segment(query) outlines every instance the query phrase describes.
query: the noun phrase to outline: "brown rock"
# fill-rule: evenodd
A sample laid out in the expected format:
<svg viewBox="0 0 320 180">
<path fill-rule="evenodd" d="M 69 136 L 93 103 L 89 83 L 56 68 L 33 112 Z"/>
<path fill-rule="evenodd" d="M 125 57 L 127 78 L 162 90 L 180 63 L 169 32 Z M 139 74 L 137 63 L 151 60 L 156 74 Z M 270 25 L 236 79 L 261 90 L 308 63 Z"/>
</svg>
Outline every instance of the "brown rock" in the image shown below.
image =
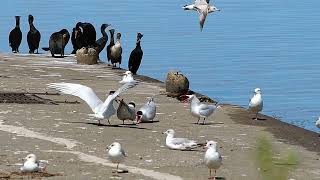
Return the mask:
<svg viewBox="0 0 320 180">
<path fill-rule="evenodd" d="M 90 65 L 99 63 L 98 62 L 98 54 L 96 50 L 92 48 L 88 48 L 84 47 L 76 51 L 76 55 L 77 63 L 80 64 L 85 64 Z"/>
<path fill-rule="evenodd" d="M 166 82 L 166 92 L 168 96 L 173 97 L 178 97 L 184 94 L 188 94 L 187 93 L 189 89 L 189 82 L 187 78 L 182 74 L 178 72 L 168 72 Z"/>
</svg>

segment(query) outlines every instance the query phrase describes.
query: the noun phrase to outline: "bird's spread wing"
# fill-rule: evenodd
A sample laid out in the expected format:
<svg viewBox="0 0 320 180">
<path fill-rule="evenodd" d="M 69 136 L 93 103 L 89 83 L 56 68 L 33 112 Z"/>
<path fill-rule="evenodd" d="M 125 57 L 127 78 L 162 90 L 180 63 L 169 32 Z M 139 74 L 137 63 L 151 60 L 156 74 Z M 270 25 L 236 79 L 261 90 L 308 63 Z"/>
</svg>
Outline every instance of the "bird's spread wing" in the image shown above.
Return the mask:
<svg viewBox="0 0 320 180">
<path fill-rule="evenodd" d="M 95 108 L 98 106 L 102 105 L 103 103 L 97 96 L 91 88 L 80 84 L 66 83 L 51 83 L 47 85 L 49 86 L 47 87 L 55 89 L 57 90 L 64 94 L 68 94 L 76 96 L 80 98 L 86 102 L 89 105 L 93 112 L 95 112 Z"/>
<path fill-rule="evenodd" d="M 139 82 L 128 82 L 130 83 L 126 83 L 120 87 L 116 92 L 115 90 L 115 93 L 110 96 L 105 100 L 104 105 L 107 107 L 109 103 L 113 100 L 120 94 L 126 91 L 131 88 L 135 87 L 138 83 Z"/>
</svg>

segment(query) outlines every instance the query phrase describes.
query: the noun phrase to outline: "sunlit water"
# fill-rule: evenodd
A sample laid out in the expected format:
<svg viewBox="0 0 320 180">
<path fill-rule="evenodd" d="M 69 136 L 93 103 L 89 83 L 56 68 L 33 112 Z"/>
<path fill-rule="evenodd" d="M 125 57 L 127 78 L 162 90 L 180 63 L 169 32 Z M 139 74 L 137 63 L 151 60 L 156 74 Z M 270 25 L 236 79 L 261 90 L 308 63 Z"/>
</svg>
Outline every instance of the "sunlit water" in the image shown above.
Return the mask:
<svg viewBox="0 0 320 180">
<path fill-rule="evenodd" d="M 222 0 L 215 0 L 215 5 L 223 11 L 208 15 L 203 32 L 200 32 L 197 12 L 184 12 L 180 7 L 192 1 L 190 0 L 180 0 L 176 1 L 164 0 L 158 1 L 142 0 L 138 1 L 126 0 L 117 1 L 103 0 L 69 0 L 65 1 L 41 0 L 4 0 L 0 9 L 0 51 L 7 53 L 11 51 L 8 45 L 8 34 L 15 24 L 14 15 L 21 15 L 21 28 L 23 32 L 23 41 L 20 47 L 21 52 L 28 52 L 26 36 L 28 30 L 27 15 L 32 14 L 35 18 L 35 25 L 42 34 L 41 47 L 48 46 L 48 39 L 52 32 L 65 28 L 70 31 L 78 21 L 91 22 L 97 29 L 97 38 L 101 37 L 100 28 L 101 23 L 110 23 L 118 31 L 122 33 L 123 58 L 122 67 L 126 67 L 129 54 L 135 46 L 136 32 L 143 32 L 142 47 L 144 52 L 143 61 L 139 73 L 163 80 L 169 70 L 181 70 L 189 79 L 193 90 L 206 94 L 223 102 L 237 104 L 246 107 L 255 87 L 259 87 L 262 89 L 265 107 L 263 113 L 280 118 L 285 121 L 314 131 L 318 131 L 314 125 L 315 121 L 320 114 L 318 110 L 320 103 L 319 93 L 320 87 L 319 79 L 320 59 L 320 1 L 316 0 L 302 1 L 278 0 Z M 66 52 L 71 52 L 72 43 L 68 43 Z M 107 58 L 104 50 L 100 57 Z"/>
</svg>

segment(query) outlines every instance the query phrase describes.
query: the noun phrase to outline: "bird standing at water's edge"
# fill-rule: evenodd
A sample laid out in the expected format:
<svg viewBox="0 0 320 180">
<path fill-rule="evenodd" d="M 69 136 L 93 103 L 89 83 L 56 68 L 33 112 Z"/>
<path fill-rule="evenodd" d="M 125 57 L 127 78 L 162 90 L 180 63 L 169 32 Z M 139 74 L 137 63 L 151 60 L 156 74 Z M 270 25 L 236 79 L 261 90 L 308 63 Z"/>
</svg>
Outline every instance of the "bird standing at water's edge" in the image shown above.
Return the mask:
<svg viewBox="0 0 320 180">
<path fill-rule="evenodd" d="M 27 35 L 27 40 L 29 48 L 29 53 L 31 53 L 33 54 L 36 49 L 38 51 L 35 53 L 38 53 L 39 44 L 40 42 L 41 36 L 40 32 L 36 29 L 33 23 L 34 19 L 35 18 L 31 15 L 29 15 L 28 18 L 29 25 L 30 29 Z"/>
<path fill-rule="evenodd" d="M 111 57 L 110 55 L 111 62 L 113 67 L 116 67 L 116 63 L 119 63 L 119 68 L 120 68 L 122 57 L 122 49 L 120 40 L 121 36 L 121 33 L 117 33 L 117 38 L 116 42 L 110 49 L 110 53 Z"/>
<path fill-rule="evenodd" d="M 261 110 L 262 112 L 263 107 L 263 103 L 261 89 L 259 88 L 255 88 L 254 92 L 254 96 L 250 99 L 249 104 L 249 110 L 255 113 L 255 118 L 253 119 L 258 120 L 258 114 Z"/>
<path fill-rule="evenodd" d="M 199 99 L 193 94 L 194 95 L 182 95 L 181 97 L 189 101 L 190 105 L 190 111 L 193 116 L 198 117 L 197 125 L 198 123 L 199 125 L 200 118 L 204 118 L 203 123 L 204 125 L 205 123 L 206 118 L 213 114 L 213 113 L 217 107 L 216 105 L 211 105 L 203 103 L 201 103 Z"/>
<path fill-rule="evenodd" d="M 22 39 L 22 33 L 20 29 L 20 16 L 15 16 L 16 25 L 14 29 L 9 33 L 9 45 L 12 49 L 13 54 L 14 53 L 18 53 L 19 51 L 19 47 L 21 43 Z"/>
<path fill-rule="evenodd" d="M 109 28 L 110 24 L 102 24 L 100 30 L 102 35 L 103 36 L 96 41 L 96 46 L 98 46 L 94 49 L 96 49 L 98 54 L 100 54 L 100 52 L 104 49 L 106 44 L 108 40 L 108 36 L 106 32 L 105 31 L 107 28 L 108 26 Z"/>
<path fill-rule="evenodd" d="M 114 44 L 114 34 L 115 30 L 113 29 L 111 29 L 109 30 L 110 34 L 110 42 L 106 49 L 107 53 L 107 56 L 108 66 L 111 60 L 111 48 Z"/>
<path fill-rule="evenodd" d="M 143 56 L 143 52 L 140 45 L 141 39 L 144 36 L 140 33 L 137 33 L 136 47 L 135 48 L 131 53 L 129 58 L 128 67 L 129 71 L 130 71 L 134 74 L 136 74 L 138 70 L 141 63 L 142 58 Z"/>
</svg>

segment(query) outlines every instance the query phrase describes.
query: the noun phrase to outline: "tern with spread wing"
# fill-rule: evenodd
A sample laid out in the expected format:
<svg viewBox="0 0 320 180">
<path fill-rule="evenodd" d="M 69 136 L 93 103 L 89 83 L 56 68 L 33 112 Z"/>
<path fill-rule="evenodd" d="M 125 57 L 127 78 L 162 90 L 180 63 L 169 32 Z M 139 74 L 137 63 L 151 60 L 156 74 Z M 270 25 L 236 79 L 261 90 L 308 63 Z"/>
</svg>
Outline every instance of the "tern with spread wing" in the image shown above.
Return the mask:
<svg viewBox="0 0 320 180">
<path fill-rule="evenodd" d="M 214 6 L 209 4 L 209 0 L 195 0 L 193 4 L 183 6 L 183 9 L 186 10 L 193 10 L 198 12 L 199 13 L 200 29 L 202 32 L 206 18 L 208 14 L 216 11 L 220 11 L 219 9 Z"/>
<path fill-rule="evenodd" d="M 107 119 L 109 124 L 110 124 L 110 120 L 109 122 L 110 117 L 116 113 L 116 109 L 113 105 L 113 103 L 118 95 L 137 85 L 137 83 L 127 83 L 121 86 L 118 90 L 113 93 L 110 94 L 104 102 L 99 99 L 93 90 L 89 87 L 80 84 L 66 83 L 62 82 L 64 83 L 52 83 L 48 84 L 48 87 L 51 88 L 55 89 L 59 91 L 64 94 L 67 94 L 79 97 L 87 103 L 94 113 L 93 116 L 98 119 L 100 125 L 100 120 L 105 119 Z"/>
<path fill-rule="evenodd" d="M 198 145 L 196 141 L 187 139 L 188 138 L 176 138 L 175 135 L 175 131 L 172 129 L 168 129 L 167 131 L 163 132 L 163 134 L 167 134 L 166 141 L 166 146 L 170 148 L 170 149 L 179 150 L 191 150 L 198 147 Z"/>
<path fill-rule="evenodd" d="M 213 114 L 214 110 L 218 107 L 215 105 L 211 105 L 203 103 L 201 103 L 199 99 L 194 95 L 183 95 L 182 97 L 187 99 L 189 101 L 190 105 L 190 111 L 193 116 L 198 117 L 197 125 L 199 123 L 200 119 L 200 118 L 204 118 L 203 123 L 204 125 L 205 123 L 206 118 Z"/>
</svg>

